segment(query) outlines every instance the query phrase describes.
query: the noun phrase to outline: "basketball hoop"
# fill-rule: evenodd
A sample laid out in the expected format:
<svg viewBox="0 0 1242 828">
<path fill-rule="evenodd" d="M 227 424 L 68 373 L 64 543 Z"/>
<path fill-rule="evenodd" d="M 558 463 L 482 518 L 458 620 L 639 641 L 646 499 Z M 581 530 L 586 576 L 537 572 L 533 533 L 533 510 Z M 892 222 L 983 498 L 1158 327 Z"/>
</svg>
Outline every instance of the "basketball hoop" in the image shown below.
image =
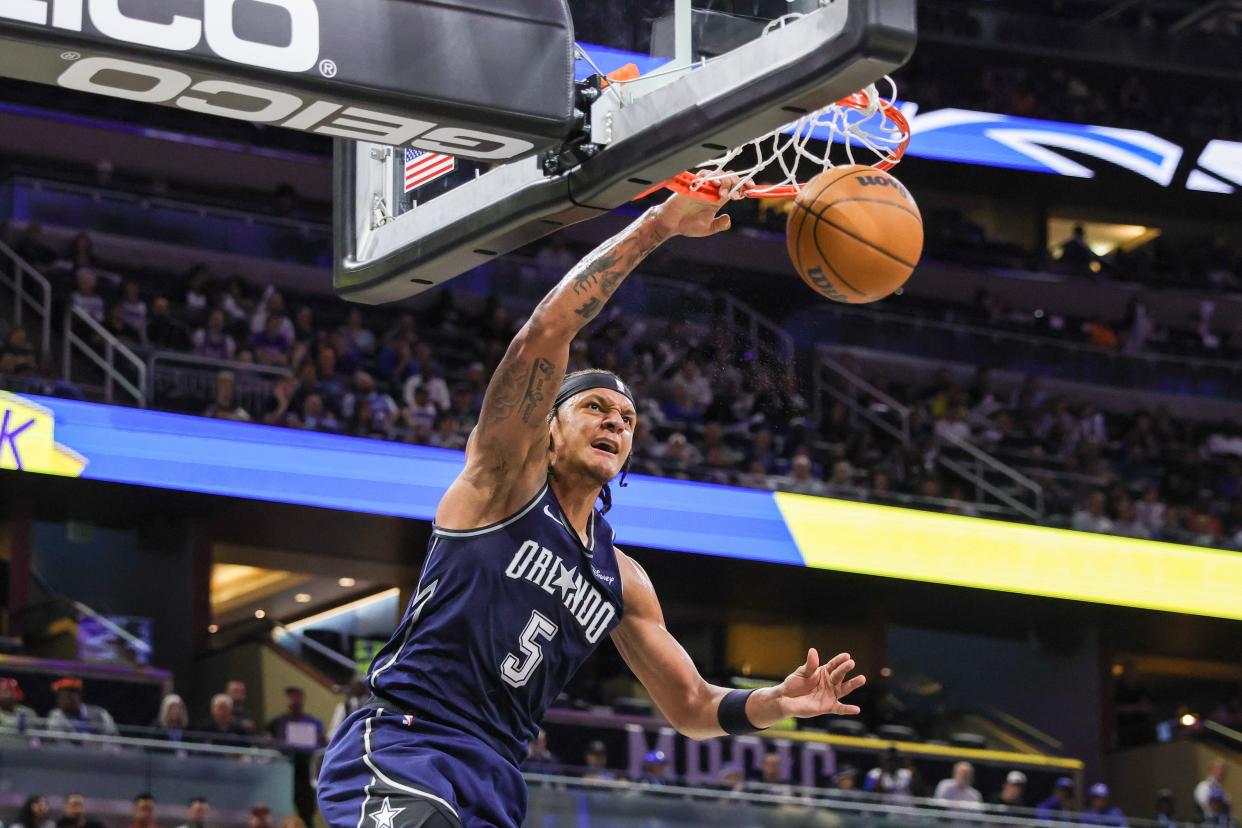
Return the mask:
<svg viewBox="0 0 1242 828">
<path fill-rule="evenodd" d="M 826 107 L 812 112 L 732 150 L 721 157 L 704 162 L 695 170 L 681 173 L 660 185 L 679 193 L 710 201 L 718 201 L 722 196 L 719 183 L 727 177 L 738 177 L 743 184 L 753 183 L 757 175 L 770 168 L 779 168 L 784 177 L 779 182 L 757 185 L 746 194 L 751 198 L 795 198 L 807 181 L 841 163 L 832 158 L 834 149 L 840 147 L 839 155 L 850 165 L 866 163 L 855 155 L 876 157 L 870 166 L 887 171 L 901 160 L 910 141 L 910 128 L 906 118 L 895 105 L 896 87 L 891 78 L 884 78 L 891 92 L 887 97 L 881 95 L 874 84 Z M 758 160 L 742 171 L 730 169 L 730 164 L 749 151 Z M 825 142 L 822 155 L 815 152 L 809 145 L 814 138 Z"/>
</svg>

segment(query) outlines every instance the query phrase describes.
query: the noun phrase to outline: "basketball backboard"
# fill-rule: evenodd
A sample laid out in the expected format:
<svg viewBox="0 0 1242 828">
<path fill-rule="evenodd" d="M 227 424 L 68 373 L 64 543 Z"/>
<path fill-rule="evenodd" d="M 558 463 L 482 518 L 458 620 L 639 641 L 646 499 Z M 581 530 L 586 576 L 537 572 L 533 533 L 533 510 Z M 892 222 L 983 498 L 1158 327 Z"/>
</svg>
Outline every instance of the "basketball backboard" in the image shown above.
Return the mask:
<svg viewBox="0 0 1242 828">
<path fill-rule="evenodd" d="M 394 147 L 378 142 L 336 140 L 336 289 L 348 300 L 370 303 L 389 302 L 417 294 L 565 226 L 617 208 L 675 174 L 869 85 L 907 61 L 915 44 L 915 0 L 571 0 L 577 47 L 570 136 L 512 159 L 470 159 L 422 147 Z M 601 85 L 598 79 L 632 62 L 642 72 L 638 79 Z M 460 50 L 468 54 L 495 47 L 461 32 Z M 521 77 L 529 68 L 514 64 L 511 71 Z"/>
</svg>

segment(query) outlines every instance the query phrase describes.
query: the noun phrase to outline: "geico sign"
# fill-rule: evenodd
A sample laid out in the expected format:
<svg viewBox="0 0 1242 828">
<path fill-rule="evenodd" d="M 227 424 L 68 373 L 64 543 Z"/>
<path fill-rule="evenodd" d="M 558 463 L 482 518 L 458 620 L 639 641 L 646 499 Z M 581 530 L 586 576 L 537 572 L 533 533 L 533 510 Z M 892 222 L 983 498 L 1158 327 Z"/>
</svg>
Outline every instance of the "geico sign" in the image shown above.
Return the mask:
<svg viewBox="0 0 1242 828">
<path fill-rule="evenodd" d="M 503 160 L 516 157 L 534 149 L 529 141 L 462 128 L 440 126 L 427 121 L 321 100 L 308 100 L 294 94 L 233 81 L 212 79 L 195 82 L 189 75 L 173 69 L 108 57 L 89 57 L 73 62 L 56 81 L 61 87 L 146 103 L 167 104 L 191 111 L 358 140 L 365 140 L 397 146 L 410 145 L 420 149 L 482 160 Z"/>
<path fill-rule="evenodd" d="M 202 0 L 202 19 L 174 14 L 169 22 L 155 22 L 128 16 L 121 11 L 121 0 L 0 0 L 0 16 L 21 22 L 79 32 L 83 31 L 84 11 L 88 12 L 90 21 L 99 33 L 114 40 L 167 50 L 184 52 L 196 48 L 203 40 L 216 55 L 232 62 L 287 72 L 308 71 L 318 63 L 320 50 L 320 16 L 315 0 L 255 0 L 284 10 L 290 20 L 291 38 L 288 45 L 280 46 L 252 41 L 236 32 L 234 14 L 235 0 Z"/>
</svg>

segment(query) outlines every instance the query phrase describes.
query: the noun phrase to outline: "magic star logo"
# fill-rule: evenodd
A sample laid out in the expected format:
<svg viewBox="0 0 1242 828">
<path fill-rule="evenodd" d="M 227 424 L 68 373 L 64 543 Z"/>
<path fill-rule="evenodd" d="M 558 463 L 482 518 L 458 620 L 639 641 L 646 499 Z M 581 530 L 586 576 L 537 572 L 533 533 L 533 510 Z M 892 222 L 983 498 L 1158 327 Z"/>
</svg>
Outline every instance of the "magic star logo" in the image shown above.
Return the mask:
<svg viewBox="0 0 1242 828">
<path fill-rule="evenodd" d="M 27 471 L 69 477 L 80 477 L 88 461 L 76 452 L 55 443 L 55 418 L 53 412 L 17 395 L 0 390 L 0 469 Z"/>
</svg>

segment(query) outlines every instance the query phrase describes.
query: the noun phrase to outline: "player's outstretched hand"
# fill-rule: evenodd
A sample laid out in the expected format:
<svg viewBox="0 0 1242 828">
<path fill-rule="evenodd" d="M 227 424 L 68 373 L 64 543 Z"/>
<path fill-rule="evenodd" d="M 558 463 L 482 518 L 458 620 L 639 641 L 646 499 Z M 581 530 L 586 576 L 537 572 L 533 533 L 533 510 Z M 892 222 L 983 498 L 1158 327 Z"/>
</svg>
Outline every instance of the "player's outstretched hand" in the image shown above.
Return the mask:
<svg viewBox="0 0 1242 828">
<path fill-rule="evenodd" d="M 753 188 L 754 184 L 740 184 L 737 176 L 728 176 L 719 181 L 719 189 L 723 195 L 721 199 L 715 202 L 680 194 L 673 194 L 667 201 L 655 208 L 659 219 L 671 234 L 698 238 L 711 236 L 731 228 L 731 218 L 726 215 L 717 215 L 720 209 L 729 201 L 744 198 L 746 192 Z"/>
<path fill-rule="evenodd" d="M 859 675 L 848 679 L 849 672 L 854 669 L 855 663 L 847 653 L 838 654 L 827 663 L 820 665 L 818 651 L 813 648 L 808 651 L 806 663 L 789 675 L 779 687 L 781 693 L 780 706 L 783 713 L 796 718 L 808 718 L 826 714 L 855 715 L 861 711 L 858 706 L 842 703 L 841 699 L 865 683 L 865 676 Z"/>
</svg>

